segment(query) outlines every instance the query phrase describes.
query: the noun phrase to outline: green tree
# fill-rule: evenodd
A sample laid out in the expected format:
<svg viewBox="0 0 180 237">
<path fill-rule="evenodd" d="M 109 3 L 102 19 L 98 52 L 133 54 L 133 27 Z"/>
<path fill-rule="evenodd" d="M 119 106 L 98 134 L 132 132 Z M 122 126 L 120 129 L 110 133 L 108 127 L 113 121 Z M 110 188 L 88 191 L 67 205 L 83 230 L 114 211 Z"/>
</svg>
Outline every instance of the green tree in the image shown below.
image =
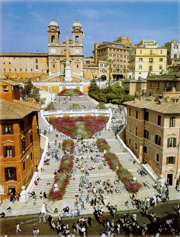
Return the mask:
<svg viewBox="0 0 180 237">
<path fill-rule="evenodd" d="M 56 109 L 52 101 L 51 104 L 50 102 L 44 110 L 46 111 L 51 110 L 56 110 Z"/>
<path fill-rule="evenodd" d="M 88 92 L 89 94 L 94 93 L 96 93 L 100 91 L 100 90 L 95 80 L 94 78 L 93 81 L 92 79 L 88 88 Z"/>
<path fill-rule="evenodd" d="M 23 100 L 27 100 L 29 98 L 34 98 L 37 103 L 44 104 L 45 102 L 45 98 L 41 99 L 40 95 L 39 88 L 35 87 L 32 83 L 30 79 L 26 82 L 25 81 L 23 88 L 21 85 L 20 90 L 20 95 Z"/>
</svg>

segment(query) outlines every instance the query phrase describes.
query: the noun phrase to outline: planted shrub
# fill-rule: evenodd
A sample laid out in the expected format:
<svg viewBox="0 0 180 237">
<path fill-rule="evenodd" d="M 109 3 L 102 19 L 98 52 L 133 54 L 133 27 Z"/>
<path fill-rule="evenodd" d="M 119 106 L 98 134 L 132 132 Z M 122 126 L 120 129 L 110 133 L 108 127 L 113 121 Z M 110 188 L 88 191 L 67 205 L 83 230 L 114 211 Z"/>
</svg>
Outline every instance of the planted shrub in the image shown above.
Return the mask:
<svg viewBox="0 0 180 237">
<path fill-rule="evenodd" d="M 102 138 L 98 138 L 96 142 L 97 146 L 98 147 L 100 152 L 103 152 L 104 150 L 109 151 L 110 149 L 110 147 L 106 140 Z"/>
<path fill-rule="evenodd" d="M 108 152 L 104 154 L 104 156 L 110 168 L 111 169 L 115 171 L 118 176 L 119 179 L 123 182 L 125 187 L 128 192 L 132 192 L 134 193 L 138 192 L 141 187 L 141 184 L 133 181 L 133 177 L 132 173 L 123 167 L 119 161 L 118 156 L 117 158 L 116 154 L 109 152 Z M 97 143 L 98 145 L 98 140 Z"/>
<path fill-rule="evenodd" d="M 73 167 L 73 163 L 74 157 L 75 156 L 71 155 L 68 158 L 68 160 L 66 156 L 63 156 L 61 162 L 60 167 L 57 174 L 56 174 L 54 178 L 54 182 L 50 191 L 49 194 L 48 198 L 51 200 L 62 200 L 64 195 L 66 191 L 67 184 L 69 183 L 70 178 L 70 174 Z M 57 191 L 54 187 L 55 184 L 57 184 L 57 189 L 58 189 Z"/>
</svg>

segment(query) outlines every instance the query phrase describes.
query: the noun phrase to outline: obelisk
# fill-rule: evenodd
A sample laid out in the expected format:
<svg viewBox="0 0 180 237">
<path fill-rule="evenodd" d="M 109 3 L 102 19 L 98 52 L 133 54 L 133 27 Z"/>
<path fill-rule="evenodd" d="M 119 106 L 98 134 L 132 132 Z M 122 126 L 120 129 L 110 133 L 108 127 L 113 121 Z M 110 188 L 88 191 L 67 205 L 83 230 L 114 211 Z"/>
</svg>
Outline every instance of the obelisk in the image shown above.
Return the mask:
<svg viewBox="0 0 180 237">
<path fill-rule="evenodd" d="M 65 81 L 67 82 L 71 82 L 72 81 L 71 74 L 71 68 L 69 58 L 69 52 L 68 37 L 68 33 L 66 33 L 66 60 L 65 75 Z"/>
</svg>

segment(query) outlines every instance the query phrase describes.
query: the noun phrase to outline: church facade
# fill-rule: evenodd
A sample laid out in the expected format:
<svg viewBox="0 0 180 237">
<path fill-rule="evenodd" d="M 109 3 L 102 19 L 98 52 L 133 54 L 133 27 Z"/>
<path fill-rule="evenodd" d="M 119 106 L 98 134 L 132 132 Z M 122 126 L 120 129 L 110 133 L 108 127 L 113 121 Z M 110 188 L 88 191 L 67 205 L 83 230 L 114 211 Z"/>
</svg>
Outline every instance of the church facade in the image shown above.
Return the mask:
<svg viewBox="0 0 180 237">
<path fill-rule="evenodd" d="M 72 76 L 83 77 L 83 44 L 82 40 L 83 34 L 83 29 L 77 18 L 72 27 L 72 39 L 67 40 L 61 43 L 60 42 L 60 30 L 58 25 L 54 19 L 48 24 L 48 53 L 39 53 L 38 51 L 35 53 L 0 53 L 0 78 L 6 78 L 13 79 L 19 81 L 29 79 L 29 78 L 33 81 L 38 81 L 57 74 L 61 75 L 65 75 L 66 59 L 66 54 L 68 53 Z M 67 46 L 68 41 L 68 47 Z"/>
</svg>

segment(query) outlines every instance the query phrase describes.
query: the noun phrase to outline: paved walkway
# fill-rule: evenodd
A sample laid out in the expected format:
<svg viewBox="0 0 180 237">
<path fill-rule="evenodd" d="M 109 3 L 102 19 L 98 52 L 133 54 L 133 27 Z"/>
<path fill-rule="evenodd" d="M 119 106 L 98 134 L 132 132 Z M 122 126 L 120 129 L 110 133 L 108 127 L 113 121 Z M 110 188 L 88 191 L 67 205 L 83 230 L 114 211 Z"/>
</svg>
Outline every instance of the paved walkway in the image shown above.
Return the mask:
<svg viewBox="0 0 180 237">
<path fill-rule="evenodd" d="M 11 216 L 32 214 L 39 213 L 41 209 L 43 202 L 47 203 L 49 209 L 51 214 L 53 214 L 55 208 L 57 207 L 60 213 L 64 207 L 68 205 L 71 211 L 75 209 L 74 205 L 75 199 L 75 193 L 79 188 L 79 181 L 82 174 L 80 170 L 76 168 L 75 180 L 70 180 L 70 184 L 68 186 L 63 200 L 54 202 L 47 200 L 40 199 L 39 195 L 41 191 L 48 193 L 51 187 L 51 185 L 47 185 L 47 181 L 48 179 L 52 185 L 54 179 L 54 171 L 59 168 L 60 162 L 55 161 L 55 159 L 47 156 L 50 160 L 50 164 L 45 166 L 45 171 L 41 173 L 40 177 L 41 179 L 38 185 L 33 188 L 37 195 L 36 206 L 33 206 L 32 198 L 29 199 L 27 203 L 21 203 L 16 200 L 14 204 L 8 200 L 3 202 L 0 207 L 0 211 L 4 211 L 6 214 L 6 216 Z M 149 175 L 141 177 L 137 171 L 140 168 L 138 164 L 133 164 L 130 154 L 124 151 L 124 150 L 120 145 L 114 135 L 112 129 L 100 131 L 100 136 L 106 139 L 109 144 L 111 148 L 111 152 L 115 153 L 118 157 L 121 164 L 131 172 L 138 182 L 148 182 L 151 188 L 144 187 L 137 193 L 137 198 L 143 201 L 145 197 L 151 197 L 158 192 L 151 186 L 155 183 L 154 182 Z M 99 163 L 95 164 L 96 168 L 90 172 L 90 174 L 88 177 L 89 181 L 93 183 L 97 180 L 106 181 L 109 177 L 113 183 L 115 179 L 115 172 L 109 169 L 108 165 L 104 166 L 100 171 L 97 167 L 103 162 L 100 159 Z M 109 202 L 113 205 L 117 205 L 117 210 L 127 210 L 124 204 L 127 200 L 131 203 L 130 194 L 126 190 L 122 190 L 122 192 L 117 194 L 115 193 L 107 195 L 107 202 Z M 54 143 L 55 139 L 56 140 L 61 143 L 67 137 L 58 132 L 52 132 L 47 134 L 51 145 L 51 149 L 57 148 Z M 176 191 L 174 187 L 170 187 L 170 200 L 176 200 L 180 199 L 180 193 Z M 93 207 L 85 203 L 86 210 L 81 211 L 81 214 L 89 214 L 93 212 Z M 41 131 L 45 130 L 46 128 L 40 116 L 39 118 L 39 124 Z M 123 116 L 123 122 L 125 121 L 124 117 L 124 110 L 122 113 L 118 113 L 114 115 L 117 119 L 122 119 Z M 10 206 L 12 207 L 11 213 L 6 211 L 6 208 Z M 84 190 L 83 197 L 83 201 L 87 195 L 87 190 Z M 60 156 L 64 155 L 60 148 L 59 151 Z M 84 100 L 87 104 L 88 98 L 84 96 Z M 89 138 L 89 142 L 96 141 Z M 88 155 L 94 156 L 97 154 L 93 153 Z M 57 133 L 60 135 L 57 138 L 55 135 Z M 92 161 L 90 159 L 89 164 L 92 165 Z M 121 182 L 119 186 L 124 186 Z M 108 209 L 104 208 L 105 212 Z M 103 154 L 97 153 L 101 156 Z M 91 200 L 92 195 L 91 193 L 90 198 Z M 88 102 L 92 104 L 92 101 Z M 132 206 L 130 203 L 130 209 Z M 94 104 L 93 107 L 97 106 Z M 67 103 L 71 103 L 71 101 Z"/>
</svg>

